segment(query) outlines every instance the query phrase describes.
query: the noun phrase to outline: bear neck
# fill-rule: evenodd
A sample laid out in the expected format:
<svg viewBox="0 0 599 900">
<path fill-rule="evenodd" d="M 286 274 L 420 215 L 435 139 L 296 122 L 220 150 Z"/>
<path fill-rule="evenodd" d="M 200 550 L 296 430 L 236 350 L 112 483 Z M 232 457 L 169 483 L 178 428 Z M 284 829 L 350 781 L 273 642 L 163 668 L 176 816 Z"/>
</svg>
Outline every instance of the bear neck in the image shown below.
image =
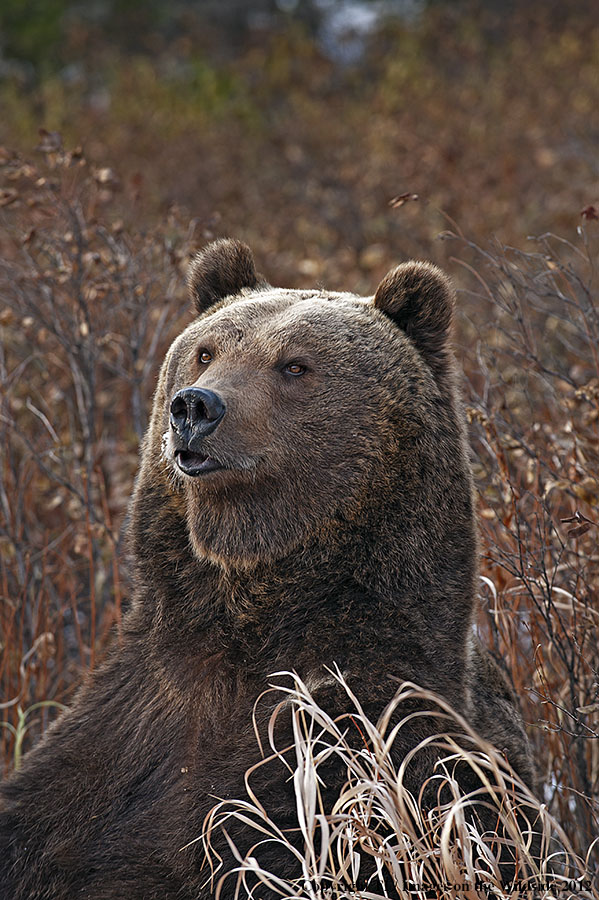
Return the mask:
<svg viewBox="0 0 599 900">
<path fill-rule="evenodd" d="M 429 440 L 419 447 L 406 445 L 372 488 L 368 500 L 351 519 L 337 519 L 281 557 L 247 568 L 221 565 L 193 554 L 182 504 L 157 477 L 139 485 L 132 511 L 133 552 L 138 585 L 133 615 L 144 617 L 143 627 L 154 640 L 172 645 L 174 658 L 218 652 L 250 673 L 263 676 L 277 670 L 290 668 L 303 674 L 327 663 L 347 668 L 359 663 L 358 631 L 362 643 L 378 646 L 382 669 L 397 656 L 403 633 L 411 636 L 409 646 L 401 648 L 401 658 L 419 660 L 414 672 L 404 668 L 403 677 L 436 684 L 437 672 L 454 664 L 456 645 L 466 645 L 473 615 L 477 556 L 471 478 L 464 453 L 443 452 Z M 429 678 L 421 661 L 428 656 L 432 664 Z M 163 520 L 160 530 L 154 528 L 157 510 Z"/>
</svg>

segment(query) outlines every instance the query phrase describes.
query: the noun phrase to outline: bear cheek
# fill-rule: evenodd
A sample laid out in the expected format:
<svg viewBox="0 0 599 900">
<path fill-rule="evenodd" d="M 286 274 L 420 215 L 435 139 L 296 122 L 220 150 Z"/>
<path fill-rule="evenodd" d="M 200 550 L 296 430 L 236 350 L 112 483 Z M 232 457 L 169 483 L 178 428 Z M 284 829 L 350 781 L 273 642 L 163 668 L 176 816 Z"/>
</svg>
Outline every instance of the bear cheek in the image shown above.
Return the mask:
<svg viewBox="0 0 599 900">
<path fill-rule="evenodd" d="M 168 463 L 173 463 L 174 459 L 175 450 L 173 434 L 172 430 L 169 425 L 162 435 L 161 446 L 161 457 Z"/>
</svg>

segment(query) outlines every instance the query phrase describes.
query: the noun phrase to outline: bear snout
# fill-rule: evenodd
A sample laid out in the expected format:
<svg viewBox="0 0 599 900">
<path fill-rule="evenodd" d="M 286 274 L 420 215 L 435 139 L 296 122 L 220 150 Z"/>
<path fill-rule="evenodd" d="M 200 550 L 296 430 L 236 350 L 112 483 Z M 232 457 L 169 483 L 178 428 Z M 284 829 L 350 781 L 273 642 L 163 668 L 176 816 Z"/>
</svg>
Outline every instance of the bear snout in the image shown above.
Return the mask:
<svg viewBox="0 0 599 900">
<path fill-rule="evenodd" d="M 193 387 L 187 387 L 177 392 L 170 403 L 170 423 L 173 430 L 187 443 L 195 436 L 205 436 L 213 432 L 225 415 L 226 405 L 215 391 Z"/>
</svg>

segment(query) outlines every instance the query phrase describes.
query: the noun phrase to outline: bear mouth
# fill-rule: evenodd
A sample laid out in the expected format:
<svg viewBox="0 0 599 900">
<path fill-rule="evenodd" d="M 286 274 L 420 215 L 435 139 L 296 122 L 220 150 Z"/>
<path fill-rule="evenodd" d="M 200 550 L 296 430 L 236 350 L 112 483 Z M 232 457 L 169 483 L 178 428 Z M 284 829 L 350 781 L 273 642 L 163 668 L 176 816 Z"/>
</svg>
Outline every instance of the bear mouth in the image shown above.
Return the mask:
<svg viewBox="0 0 599 900">
<path fill-rule="evenodd" d="M 180 450 L 175 453 L 175 461 L 179 469 L 185 474 L 192 477 L 196 477 L 222 469 L 223 467 L 218 461 L 211 457 L 193 452 L 188 450 Z"/>
</svg>

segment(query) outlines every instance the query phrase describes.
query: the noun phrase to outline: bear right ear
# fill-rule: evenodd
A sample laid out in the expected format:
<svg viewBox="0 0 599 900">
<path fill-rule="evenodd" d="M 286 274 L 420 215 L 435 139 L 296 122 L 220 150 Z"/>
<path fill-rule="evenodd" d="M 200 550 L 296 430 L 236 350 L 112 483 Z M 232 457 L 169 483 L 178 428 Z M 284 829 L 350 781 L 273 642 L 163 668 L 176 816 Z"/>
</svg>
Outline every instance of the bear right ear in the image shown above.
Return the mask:
<svg viewBox="0 0 599 900">
<path fill-rule="evenodd" d="M 198 253 L 192 260 L 189 267 L 187 280 L 190 294 L 198 313 L 202 313 L 212 305 L 225 297 L 238 294 L 243 288 L 254 288 L 260 283 L 251 251 L 247 245 L 233 239 L 221 239 L 210 244 Z"/>
<path fill-rule="evenodd" d="M 455 302 L 453 289 L 448 279 L 440 269 L 429 263 L 412 261 L 400 265 L 388 273 L 379 285 L 374 298 L 374 306 L 383 312 L 408 335 L 430 368 L 439 384 L 451 365 L 451 355 L 449 347 L 449 340 Z"/>
</svg>

